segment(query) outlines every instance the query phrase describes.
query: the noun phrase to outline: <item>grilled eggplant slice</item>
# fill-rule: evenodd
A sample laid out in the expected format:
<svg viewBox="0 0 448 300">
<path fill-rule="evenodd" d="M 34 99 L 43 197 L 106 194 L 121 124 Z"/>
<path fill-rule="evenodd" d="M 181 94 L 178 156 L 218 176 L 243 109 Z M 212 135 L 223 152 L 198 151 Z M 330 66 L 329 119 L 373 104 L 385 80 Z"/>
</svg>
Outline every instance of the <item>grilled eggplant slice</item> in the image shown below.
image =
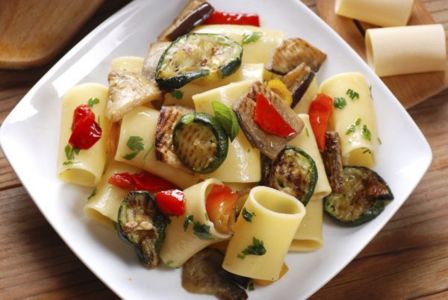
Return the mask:
<svg viewBox="0 0 448 300">
<path fill-rule="evenodd" d="M 168 220 L 158 209 L 154 196 L 148 192 L 144 191 L 130 191 L 119 208 L 117 224 L 116 225 L 119 236 L 134 247 L 139 258 L 145 267 L 149 268 L 153 268 L 157 266 L 160 260 L 159 255 L 160 248 L 165 236 L 165 230 Z"/>
<path fill-rule="evenodd" d="M 308 203 L 314 191 L 318 176 L 317 169 L 314 160 L 305 152 L 297 147 L 287 145 L 272 164 L 270 172 L 267 181 L 267 185 L 278 190 L 289 194 L 295 197 L 305 205 Z"/>
<path fill-rule="evenodd" d="M 325 137 L 325 149 L 322 155 L 323 160 L 325 168 L 329 181 L 333 193 L 343 193 L 344 175 L 344 171 L 343 171 L 341 143 L 339 135 L 337 132 L 332 131 L 330 132 L 326 132 Z"/>
<path fill-rule="evenodd" d="M 247 294 L 241 285 L 247 285 L 249 280 L 248 279 L 237 275 L 231 274 L 222 269 L 222 263 L 224 259 L 224 255 L 219 250 L 210 248 L 206 248 L 196 254 L 183 265 L 182 272 L 182 286 L 188 291 L 193 293 L 214 295 L 220 299 L 231 300 L 242 300 L 248 298 Z"/>
<path fill-rule="evenodd" d="M 223 162 L 227 156 L 228 148 L 228 138 L 223 129 L 215 118 L 205 113 L 190 113 L 185 115 L 179 120 L 175 126 L 172 139 L 175 153 L 185 166 L 191 170 L 198 173 L 210 173 L 217 169 Z"/>
<path fill-rule="evenodd" d="M 148 81 L 141 75 L 136 73 L 124 71 L 111 71 L 108 76 L 109 86 L 109 97 L 106 110 L 106 115 L 112 122 L 116 122 L 122 119 L 123 116 L 134 108 L 149 102 L 161 99 L 162 95 L 161 92 L 154 81 Z"/>
<path fill-rule="evenodd" d="M 171 43 L 169 42 L 157 42 L 151 44 L 148 53 L 144 59 L 142 72 L 144 77 L 148 79 L 148 80 L 155 81 L 155 77 L 158 64 L 159 61 L 162 55 L 168 47 L 169 47 Z"/>
<path fill-rule="evenodd" d="M 156 80 L 159 86 L 168 91 L 179 88 L 191 81 L 202 77 L 205 79 L 216 80 L 229 75 L 236 71 L 241 64 L 241 60 L 243 51 L 241 45 L 223 35 L 213 34 L 191 33 L 180 37 L 173 42 L 163 54 L 159 62 L 156 73 Z"/>
<path fill-rule="evenodd" d="M 264 154 L 271 159 L 275 159 L 280 151 L 284 148 L 288 141 L 293 138 L 302 131 L 304 125 L 302 120 L 297 115 L 281 98 L 279 95 L 268 89 L 260 82 L 255 82 L 248 94 L 247 94 L 233 104 L 233 109 L 237 116 L 241 127 L 252 146 L 258 148 Z M 254 114 L 256 103 L 256 94 L 262 93 L 270 102 L 282 116 L 285 121 L 293 128 L 296 133 L 286 138 L 267 133 L 260 128 L 254 121 Z"/>
<path fill-rule="evenodd" d="M 207 1 L 203 0 L 190 0 L 180 13 L 174 20 L 171 25 L 162 32 L 158 37 L 158 41 L 172 41 L 176 39 L 176 38 L 189 32 L 196 26 L 202 23 L 213 13 L 214 9 Z"/>
<path fill-rule="evenodd" d="M 375 172 L 369 168 L 363 167 L 346 166 L 344 169 L 344 176 L 343 191 L 340 193 L 332 193 L 324 199 L 324 210 L 327 214 L 340 223 L 347 226 L 357 226 L 367 222 L 375 218 L 383 211 L 385 207 L 394 197 L 386 182 Z"/>
<path fill-rule="evenodd" d="M 282 80 L 285 84 L 287 88 L 291 91 L 292 95 L 292 102 L 291 107 L 293 108 L 296 106 L 307 90 L 313 79 L 315 75 L 311 68 L 304 63 L 302 63 L 282 77 Z"/>
<path fill-rule="evenodd" d="M 181 118 L 184 115 L 192 112 L 192 110 L 181 106 L 163 106 L 161 109 L 156 129 L 155 149 L 156 151 L 156 159 L 166 163 L 174 167 L 179 168 L 183 168 L 183 164 L 179 159 L 174 151 L 173 140 L 172 138 L 173 136 L 174 127 Z"/>
<path fill-rule="evenodd" d="M 290 39 L 285 39 L 281 45 L 275 49 L 270 66 L 270 70 L 274 72 L 282 75 L 286 74 L 301 64 L 304 63 L 310 67 L 316 73 L 326 58 L 326 54 L 321 51 L 304 40 L 299 38 L 292 38 Z"/>
</svg>

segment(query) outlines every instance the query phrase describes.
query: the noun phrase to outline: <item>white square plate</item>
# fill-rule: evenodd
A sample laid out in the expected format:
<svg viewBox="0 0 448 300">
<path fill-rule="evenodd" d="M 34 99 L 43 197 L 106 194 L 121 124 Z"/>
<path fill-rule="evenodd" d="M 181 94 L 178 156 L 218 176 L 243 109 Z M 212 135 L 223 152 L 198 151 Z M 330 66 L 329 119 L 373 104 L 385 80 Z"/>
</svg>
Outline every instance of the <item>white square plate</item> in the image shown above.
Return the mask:
<svg viewBox="0 0 448 300">
<path fill-rule="evenodd" d="M 38 207 L 60 236 L 81 260 L 102 280 L 122 298 L 137 299 L 190 299 L 208 296 L 200 296 L 188 293 L 181 287 L 179 270 L 147 270 L 140 266 L 133 252 L 110 230 L 89 222 L 83 215 L 82 209 L 90 190 L 60 182 L 56 175 L 56 167 L 62 96 L 70 87 L 83 82 L 99 82 L 105 84 L 111 60 L 115 57 L 126 55 L 144 56 L 150 41 L 155 40 L 159 32 L 169 24 L 183 5 L 183 0 L 142 0 L 133 2 L 110 18 L 92 32 L 68 53 L 36 84 L 14 109 L 4 122 L 0 134 L 2 147 L 11 164 Z M 427 169 L 432 159 L 431 149 L 421 132 L 405 110 L 381 81 L 342 39 L 302 3 L 297 0 L 210 0 L 218 10 L 241 12 L 254 12 L 259 14 L 264 27 L 282 30 L 289 37 L 301 36 L 328 54 L 328 58 L 319 73 L 319 81 L 339 72 L 358 71 L 366 75 L 372 86 L 379 131 L 382 143 L 377 154 L 377 170 L 391 186 L 395 199 L 380 216 L 367 224 L 356 228 L 342 228 L 325 221 L 324 232 L 325 246 L 317 252 L 306 254 L 291 253 L 286 260 L 290 270 L 284 278 L 269 287 L 259 288 L 248 294 L 253 299 L 288 299 L 309 297 L 335 275 L 357 255 L 395 213 L 413 190 Z"/>
</svg>

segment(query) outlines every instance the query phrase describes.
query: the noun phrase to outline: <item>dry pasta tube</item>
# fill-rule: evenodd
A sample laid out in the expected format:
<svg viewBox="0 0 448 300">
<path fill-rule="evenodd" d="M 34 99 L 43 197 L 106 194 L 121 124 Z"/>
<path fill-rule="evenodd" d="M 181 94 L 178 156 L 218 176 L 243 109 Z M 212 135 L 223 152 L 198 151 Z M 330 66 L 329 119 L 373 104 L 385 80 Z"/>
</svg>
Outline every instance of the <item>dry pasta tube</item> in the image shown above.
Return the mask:
<svg viewBox="0 0 448 300">
<path fill-rule="evenodd" d="M 292 196 L 274 189 L 262 186 L 259 186 L 252 189 L 241 213 L 238 218 L 234 228 L 234 234 L 229 243 L 223 263 L 223 268 L 232 273 L 250 278 L 274 281 L 278 279 L 280 275 L 284 259 L 287 253 L 292 240 L 297 229 L 305 214 L 305 209 L 301 202 Z"/>
<path fill-rule="evenodd" d="M 402 26 L 407 24 L 411 14 L 414 0 L 336 0 L 335 5 L 335 12 L 339 15 L 363 21 L 373 24 L 386 27 L 387 26 Z"/>
<path fill-rule="evenodd" d="M 443 71 L 446 67 L 446 43 L 445 32 L 443 26 L 439 24 L 433 25 L 424 25 L 401 27 L 371 29 L 367 30 L 365 40 L 367 52 L 367 60 L 370 65 L 378 76 L 385 76 L 436 71 Z"/>
<path fill-rule="evenodd" d="M 60 179 L 66 182 L 93 187 L 99 182 L 106 162 L 106 147 L 107 135 L 111 124 L 105 116 L 105 110 L 108 94 L 108 88 L 102 85 L 94 83 L 86 83 L 74 87 L 67 91 L 63 99 L 62 110 L 62 119 L 60 140 L 59 144 L 58 173 Z M 101 138 L 89 149 L 83 149 L 78 152 L 73 150 L 73 147 L 67 143 L 70 137 L 74 111 L 79 105 L 88 104 L 88 99 L 98 99 L 90 108 L 95 114 L 98 123 L 102 130 Z"/>
</svg>

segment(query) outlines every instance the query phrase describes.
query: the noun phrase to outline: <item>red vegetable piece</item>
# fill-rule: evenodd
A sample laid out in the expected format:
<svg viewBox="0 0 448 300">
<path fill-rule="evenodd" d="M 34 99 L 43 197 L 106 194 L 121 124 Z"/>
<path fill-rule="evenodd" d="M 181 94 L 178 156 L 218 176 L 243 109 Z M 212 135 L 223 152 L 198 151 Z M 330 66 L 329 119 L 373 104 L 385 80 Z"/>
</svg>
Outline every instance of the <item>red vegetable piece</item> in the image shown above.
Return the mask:
<svg viewBox="0 0 448 300">
<path fill-rule="evenodd" d="M 88 149 L 91 147 L 101 138 L 102 130 L 95 120 L 89 117 L 85 117 L 80 119 L 76 122 L 69 139 L 69 144 L 78 149 Z"/>
<path fill-rule="evenodd" d="M 179 190 L 176 189 L 172 190 L 161 191 L 156 194 L 156 201 L 158 206 L 162 213 L 169 216 L 182 216 L 185 212 L 185 205 L 183 192 Z"/>
<path fill-rule="evenodd" d="M 122 172 L 124 173 L 116 173 L 109 178 L 108 182 L 113 185 L 123 189 L 130 190 L 134 190 L 135 188 L 135 182 L 132 175 L 126 172 Z"/>
<path fill-rule="evenodd" d="M 130 174 L 127 172 L 120 173 L 116 173 L 109 178 L 108 182 L 111 184 L 126 190 L 143 190 L 151 192 L 157 192 L 176 188 L 173 184 L 166 180 L 157 176 L 144 171 L 134 174 Z"/>
<path fill-rule="evenodd" d="M 208 19 L 203 23 L 208 24 L 227 24 L 246 25 L 250 25 L 260 27 L 260 22 L 258 14 L 237 13 L 233 13 L 218 11 L 214 11 Z"/>
<path fill-rule="evenodd" d="M 85 118 L 95 120 L 95 115 L 88 105 L 84 104 L 83 105 L 79 105 L 75 110 L 73 115 L 72 130 L 76 127 L 77 123 Z"/>
<path fill-rule="evenodd" d="M 322 152 L 325 150 L 325 134 L 327 130 L 329 120 L 332 114 L 333 110 L 333 100 L 328 96 L 324 94 L 320 94 L 316 96 L 316 99 L 311 102 L 309 110 L 309 117 L 310 123 L 318 145 L 319 150 Z"/>
<path fill-rule="evenodd" d="M 257 125 L 264 131 L 270 134 L 282 137 L 288 137 L 296 133 L 294 129 L 288 124 L 264 95 L 259 92 L 256 96 L 256 104 L 254 114 L 254 120 Z"/>
</svg>

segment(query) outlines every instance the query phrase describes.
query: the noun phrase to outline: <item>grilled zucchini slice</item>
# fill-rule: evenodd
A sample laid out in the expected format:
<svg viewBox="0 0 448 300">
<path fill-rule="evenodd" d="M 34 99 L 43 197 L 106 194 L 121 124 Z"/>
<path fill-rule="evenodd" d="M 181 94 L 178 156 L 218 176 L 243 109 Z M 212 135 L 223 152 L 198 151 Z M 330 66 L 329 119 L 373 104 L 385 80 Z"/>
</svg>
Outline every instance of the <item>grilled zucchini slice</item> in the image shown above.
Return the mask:
<svg viewBox="0 0 448 300">
<path fill-rule="evenodd" d="M 272 164 L 267 180 L 267 185 L 278 190 L 294 196 L 305 205 L 308 203 L 314 191 L 318 176 L 317 169 L 314 160 L 305 152 L 298 147 L 290 146 L 288 145 L 282 150 Z"/>
<path fill-rule="evenodd" d="M 229 75 L 236 71 L 241 64 L 241 60 L 243 51 L 241 45 L 223 35 L 213 34 L 191 33 L 179 37 L 166 49 L 159 61 L 156 72 L 156 80 L 160 88 L 168 91 L 179 88 L 191 81 L 203 77 L 210 80 L 217 80 Z"/>
<path fill-rule="evenodd" d="M 385 207 L 394 197 L 388 185 L 377 173 L 370 169 L 365 167 L 361 167 L 345 166 L 344 171 L 343 191 L 340 193 L 332 193 L 324 199 L 324 209 L 327 214 L 340 223 L 347 226 L 357 226 L 367 222 L 375 218 L 383 211 Z"/>
<path fill-rule="evenodd" d="M 228 148 L 228 137 L 223 129 L 215 118 L 205 113 L 187 113 L 177 123 L 173 132 L 173 144 L 175 153 L 184 165 L 193 171 L 199 173 L 210 173 L 217 169 L 223 162 L 227 156 Z"/>
<path fill-rule="evenodd" d="M 157 266 L 160 260 L 159 255 L 160 247 L 164 240 L 166 227 L 169 220 L 159 211 L 154 197 L 151 193 L 144 191 L 130 191 L 121 204 L 119 209 L 116 227 L 119 236 L 133 247 L 144 266 L 148 268 L 153 268 Z"/>
</svg>

